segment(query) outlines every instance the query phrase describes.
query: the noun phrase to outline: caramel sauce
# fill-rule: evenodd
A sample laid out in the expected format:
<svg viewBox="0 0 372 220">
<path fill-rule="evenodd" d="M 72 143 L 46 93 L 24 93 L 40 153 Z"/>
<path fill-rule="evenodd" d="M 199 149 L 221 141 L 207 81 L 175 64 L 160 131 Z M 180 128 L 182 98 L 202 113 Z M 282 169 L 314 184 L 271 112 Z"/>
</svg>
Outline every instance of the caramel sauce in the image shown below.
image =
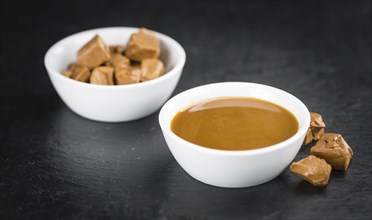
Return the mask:
<svg viewBox="0 0 372 220">
<path fill-rule="evenodd" d="M 225 98 L 211 99 L 204 101 L 176 114 L 171 123 L 171 130 L 177 135 L 185 140 L 198 145 L 210 148 L 226 150 L 246 150 L 262 148 L 281 142 L 291 137 L 297 132 L 299 127 L 298 122 L 294 115 L 286 109 L 276 104 L 263 100 L 254 98 L 230 97 Z"/>
</svg>

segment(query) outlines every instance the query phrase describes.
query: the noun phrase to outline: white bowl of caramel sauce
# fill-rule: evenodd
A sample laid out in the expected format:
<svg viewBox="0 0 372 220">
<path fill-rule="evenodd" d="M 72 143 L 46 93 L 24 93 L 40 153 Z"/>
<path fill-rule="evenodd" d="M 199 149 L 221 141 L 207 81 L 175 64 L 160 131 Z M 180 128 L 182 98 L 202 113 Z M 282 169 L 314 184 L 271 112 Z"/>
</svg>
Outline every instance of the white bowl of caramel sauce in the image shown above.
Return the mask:
<svg viewBox="0 0 372 220">
<path fill-rule="evenodd" d="M 220 187 L 234 188 L 249 187 L 264 183 L 275 178 L 287 167 L 297 154 L 303 142 L 310 123 L 310 115 L 306 106 L 296 97 L 282 90 L 269 86 L 260 84 L 243 82 L 224 82 L 200 86 L 183 92 L 170 99 L 162 108 L 159 115 L 159 122 L 166 142 L 175 159 L 186 172 L 195 179 L 207 184 Z"/>
</svg>

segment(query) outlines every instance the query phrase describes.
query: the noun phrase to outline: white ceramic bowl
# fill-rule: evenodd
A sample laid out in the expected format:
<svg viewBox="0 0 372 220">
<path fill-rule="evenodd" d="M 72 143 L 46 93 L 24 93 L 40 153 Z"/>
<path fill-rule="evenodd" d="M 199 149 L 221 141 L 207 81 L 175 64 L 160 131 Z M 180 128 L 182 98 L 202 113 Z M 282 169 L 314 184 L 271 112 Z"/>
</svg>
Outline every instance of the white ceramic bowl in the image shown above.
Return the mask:
<svg viewBox="0 0 372 220">
<path fill-rule="evenodd" d="M 176 86 L 181 75 L 186 58 L 185 52 L 181 45 L 171 38 L 163 34 L 156 32 L 153 33 L 159 38 L 161 49 L 160 59 L 165 63 L 166 69 L 166 74 L 156 79 L 137 84 L 112 86 L 96 85 L 80 82 L 64 77 L 61 73 L 66 68 L 69 63 L 76 61 L 76 57 L 77 51 L 95 35 L 98 34 L 102 37 L 106 44 L 111 45 L 119 44 L 123 45 L 127 43 L 131 34 L 137 32 L 139 28 L 123 27 L 111 27 L 90 30 L 78 33 L 65 38 L 53 45 L 47 52 L 44 59 L 45 65 L 52 83 L 60 97 L 71 110 L 84 117 L 90 119 L 107 122 L 119 122 L 133 120 L 141 118 L 153 113 L 170 97 Z"/>
<path fill-rule="evenodd" d="M 298 152 L 305 137 L 310 121 L 310 115 L 306 106 L 298 99 L 294 96 L 282 90 L 272 87 L 260 84 L 239 82 L 227 82 L 206 85 L 197 87 L 183 92 L 170 99 L 162 108 L 159 115 L 159 122 L 166 142 L 171 152 L 177 161 L 188 174 L 200 181 L 214 186 L 234 188 L 252 186 L 264 183 L 278 176 L 289 164 L 294 158 Z M 299 123 L 299 129 L 295 135 L 284 141 L 274 145 L 263 148 L 251 150 L 230 151 L 207 148 L 189 142 L 179 137 L 171 131 L 170 127 L 173 117 L 179 112 L 203 100 L 219 97 L 253 97 L 269 101 L 277 104 L 287 109 L 294 114 Z"/>
</svg>

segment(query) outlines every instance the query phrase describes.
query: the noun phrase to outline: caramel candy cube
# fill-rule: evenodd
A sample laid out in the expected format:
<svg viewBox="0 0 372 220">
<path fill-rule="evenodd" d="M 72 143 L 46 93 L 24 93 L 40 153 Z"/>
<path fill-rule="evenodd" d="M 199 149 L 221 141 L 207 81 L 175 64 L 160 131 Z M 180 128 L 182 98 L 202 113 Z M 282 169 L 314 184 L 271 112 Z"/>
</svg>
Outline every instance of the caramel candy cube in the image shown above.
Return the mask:
<svg viewBox="0 0 372 220">
<path fill-rule="evenodd" d="M 94 68 L 94 69 L 90 77 L 90 82 L 91 84 L 104 85 L 114 85 L 113 81 L 113 77 L 114 69 L 111 67 L 101 66 Z"/>
<path fill-rule="evenodd" d="M 305 145 L 309 144 L 313 141 L 319 140 L 322 134 L 324 134 L 325 123 L 324 122 L 321 115 L 317 113 L 311 112 L 310 111 L 311 120 L 310 124 L 309 129 L 307 132 L 306 138 L 305 139 L 303 143 Z M 311 136 L 312 138 L 309 137 Z"/>
<path fill-rule="evenodd" d="M 164 74 L 165 70 L 164 68 L 164 64 L 160 60 L 156 59 L 144 59 L 141 63 L 141 68 L 142 72 L 141 81 L 146 81 L 151 80 L 160 76 Z"/>
<path fill-rule="evenodd" d="M 304 143 L 303 141 L 303 145 L 305 145 L 309 144 L 313 141 L 313 137 L 312 132 L 310 128 L 308 128 L 305 138 Z"/>
<path fill-rule="evenodd" d="M 78 51 L 78 56 L 77 54 L 79 64 L 86 66 L 90 69 L 100 65 L 110 59 L 110 51 L 108 47 L 99 36 L 100 35 L 97 35 L 93 38 Z"/>
<path fill-rule="evenodd" d="M 313 140 L 316 141 L 320 139 L 320 138 L 324 133 L 324 128 L 312 128 L 312 132 Z"/>
<path fill-rule="evenodd" d="M 120 68 L 131 65 L 130 64 L 130 60 L 125 56 L 118 53 L 114 53 L 116 54 L 112 54 L 110 60 L 108 61 L 109 65 L 115 68 Z"/>
<path fill-rule="evenodd" d="M 311 118 L 310 127 L 311 128 L 313 135 L 313 140 L 319 140 L 321 135 L 324 134 L 325 123 L 324 122 L 321 115 L 317 113 L 311 112 L 310 113 Z"/>
<path fill-rule="evenodd" d="M 321 137 L 317 144 L 311 148 L 311 154 L 324 159 L 331 165 L 333 169 L 339 170 L 346 171 L 349 165 L 353 152 L 352 150 L 340 134 L 332 133 L 324 133 Z"/>
<path fill-rule="evenodd" d="M 160 45 L 159 41 L 151 32 L 144 28 L 141 28 L 138 33 L 133 34 L 130 39 L 129 43 L 128 43 L 126 52 L 126 56 L 132 60 L 137 61 L 141 61 L 146 58 L 158 58 L 160 53 Z"/>
<path fill-rule="evenodd" d="M 87 67 L 77 64 L 74 63 L 69 65 L 69 69 L 66 71 L 62 73 L 66 76 L 70 75 L 69 76 L 69 78 L 79 81 L 84 82 L 88 82 L 89 80 L 90 75 L 90 71 Z M 70 73 L 67 72 L 70 71 Z"/>
<path fill-rule="evenodd" d="M 320 128 L 324 128 L 325 126 L 325 124 L 323 120 L 321 115 L 317 113 L 311 112 L 310 113 L 311 119 L 310 126 L 313 127 Z"/>
<path fill-rule="evenodd" d="M 324 160 L 312 155 L 309 155 L 309 156 L 297 162 L 293 162 L 290 166 L 290 170 L 308 182 L 315 186 L 324 186 L 328 184 L 329 179 L 331 172 L 332 169 L 330 165 Z"/>
<path fill-rule="evenodd" d="M 136 67 L 127 66 L 125 67 L 119 68 L 115 68 L 115 76 L 116 84 L 119 85 L 132 84 L 141 82 L 140 81 L 141 72 L 140 68 Z"/>
</svg>

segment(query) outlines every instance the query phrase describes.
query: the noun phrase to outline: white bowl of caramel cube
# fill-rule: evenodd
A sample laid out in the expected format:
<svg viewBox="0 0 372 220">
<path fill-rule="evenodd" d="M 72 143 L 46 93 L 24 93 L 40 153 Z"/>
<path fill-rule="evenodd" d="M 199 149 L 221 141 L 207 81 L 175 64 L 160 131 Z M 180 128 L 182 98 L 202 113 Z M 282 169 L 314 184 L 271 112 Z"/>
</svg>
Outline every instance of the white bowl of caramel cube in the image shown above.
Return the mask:
<svg viewBox="0 0 372 220">
<path fill-rule="evenodd" d="M 67 106 L 74 112 L 83 117 L 93 120 L 105 122 L 121 122 L 139 119 L 149 115 L 158 110 L 172 94 L 180 78 L 186 59 L 185 51 L 180 44 L 168 36 L 154 31 L 141 28 L 125 27 L 110 27 L 90 30 L 74 34 L 59 41 L 50 48 L 45 55 L 44 62 L 51 81 L 58 94 Z"/>
</svg>

